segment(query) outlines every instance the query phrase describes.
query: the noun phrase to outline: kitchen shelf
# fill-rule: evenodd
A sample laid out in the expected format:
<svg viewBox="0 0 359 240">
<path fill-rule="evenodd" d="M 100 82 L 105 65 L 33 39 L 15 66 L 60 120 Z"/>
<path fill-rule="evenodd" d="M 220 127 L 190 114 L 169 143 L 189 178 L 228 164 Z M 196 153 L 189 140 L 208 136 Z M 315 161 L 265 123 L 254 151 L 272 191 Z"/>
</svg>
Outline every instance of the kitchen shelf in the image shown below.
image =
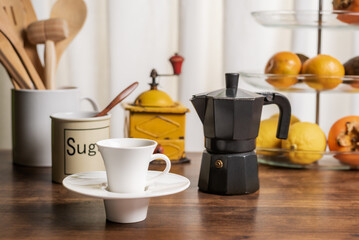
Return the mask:
<svg viewBox="0 0 359 240">
<path fill-rule="evenodd" d="M 328 151 L 324 152 L 316 151 L 301 151 L 289 150 L 277 148 L 257 148 L 256 150 L 258 158 L 258 162 L 264 164 L 281 167 L 291 168 L 306 169 L 315 169 L 338 170 L 359 170 L 359 160 L 355 161 L 358 163 L 351 165 L 344 162 L 346 158 L 350 157 L 351 158 L 359 159 L 359 152 L 342 152 Z M 318 156 L 318 160 L 311 163 L 305 164 L 298 163 L 298 158 L 292 157 L 292 161 L 289 156 L 291 154 L 293 155 L 298 154 L 302 157 Z M 338 160 L 342 158 L 342 161 Z"/>
<path fill-rule="evenodd" d="M 339 11 L 329 11 L 305 10 L 300 11 L 260 11 L 252 12 L 252 16 L 254 17 L 257 22 L 264 26 L 273 27 L 300 28 L 312 28 L 316 29 L 320 28 L 337 29 L 358 29 L 359 25 L 359 12 Z M 345 22 L 338 20 L 338 16 L 340 18 L 350 18 L 355 20 L 356 24 L 349 24 Z"/>
<path fill-rule="evenodd" d="M 315 121 L 319 126 L 320 108 L 320 96 L 324 93 L 359 93 L 359 76 L 323 76 L 303 74 L 295 75 L 264 74 L 263 71 L 240 71 L 241 77 L 245 82 L 254 87 L 264 90 L 273 90 L 277 91 L 299 93 L 311 92 L 316 95 L 315 108 Z M 323 0 L 318 0 L 318 10 L 280 11 L 262 11 L 252 12 L 252 15 L 259 24 L 268 27 L 282 27 L 291 29 L 306 28 L 311 28 L 317 30 L 317 54 L 321 54 L 322 38 L 322 31 L 326 29 L 359 30 L 359 12 L 339 11 L 327 11 L 323 10 Z M 282 149 L 256 148 L 258 161 L 263 164 L 290 168 L 309 169 L 321 169 L 344 170 L 359 169 L 359 152 L 333 152 L 329 151 L 321 152 L 313 152 L 289 150 Z M 334 81 L 340 79 L 343 81 L 331 89 L 319 90 L 315 89 L 310 86 L 313 81 L 321 80 L 317 78 L 323 78 Z M 296 154 L 304 154 L 304 156 L 309 156 L 314 153 L 319 156 L 317 161 L 306 164 L 297 161 L 292 156 Z M 283 87 L 277 84 L 284 78 L 291 78 L 295 84 Z M 342 161 L 350 157 L 352 166 Z M 305 160 L 311 160 L 309 157 Z"/>
<path fill-rule="evenodd" d="M 243 72 L 239 72 L 241 78 L 248 84 L 254 87 L 259 88 L 265 90 L 273 90 L 285 92 L 296 92 L 301 93 L 310 92 L 333 93 L 337 92 L 338 93 L 342 92 L 349 93 L 359 93 L 359 75 L 332 76 L 321 76 L 309 74 L 288 75 L 282 74 L 269 74 L 259 73 L 259 71 L 245 71 Z M 307 85 L 309 83 L 317 81 L 322 79 L 338 81 L 339 79 L 343 82 L 336 87 L 332 89 L 322 90 L 319 91 Z M 293 80 L 295 79 L 298 82 L 288 87 L 276 87 L 278 82 L 282 81 L 285 78 L 289 78 Z"/>
</svg>

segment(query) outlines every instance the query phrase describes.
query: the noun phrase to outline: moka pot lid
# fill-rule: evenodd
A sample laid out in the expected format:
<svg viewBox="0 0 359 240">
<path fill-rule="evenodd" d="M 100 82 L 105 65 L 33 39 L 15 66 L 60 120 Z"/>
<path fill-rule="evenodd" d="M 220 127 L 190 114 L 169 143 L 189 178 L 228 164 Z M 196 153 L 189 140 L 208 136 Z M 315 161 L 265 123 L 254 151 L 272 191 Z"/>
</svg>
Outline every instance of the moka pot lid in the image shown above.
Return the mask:
<svg viewBox="0 0 359 240">
<path fill-rule="evenodd" d="M 244 100 L 259 98 L 263 98 L 263 95 L 258 94 L 253 92 L 247 91 L 243 89 L 238 88 L 238 80 L 239 74 L 237 73 L 227 73 L 226 76 L 226 88 L 221 89 L 210 92 L 205 93 L 197 94 L 193 96 L 194 98 L 198 97 L 202 98 L 210 97 L 208 98 L 218 99 L 239 100 L 243 99 Z"/>
</svg>

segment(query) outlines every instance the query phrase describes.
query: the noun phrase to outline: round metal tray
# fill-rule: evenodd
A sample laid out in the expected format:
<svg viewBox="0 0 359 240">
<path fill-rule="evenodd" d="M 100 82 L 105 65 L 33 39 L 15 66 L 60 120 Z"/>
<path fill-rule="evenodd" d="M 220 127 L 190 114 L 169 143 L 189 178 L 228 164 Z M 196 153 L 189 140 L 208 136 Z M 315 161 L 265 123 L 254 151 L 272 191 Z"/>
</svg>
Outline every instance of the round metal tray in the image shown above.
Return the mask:
<svg viewBox="0 0 359 240">
<path fill-rule="evenodd" d="M 328 151 L 324 152 L 306 151 L 300 151 L 290 150 L 275 148 L 257 148 L 256 150 L 259 163 L 274 166 L 290 168 L 307 169 L 315 169 L 338 170 L 359 170 L 359 152 L 340 152 Z M 299 163 L 305 161 L 306 161 L 306 157 L 310 157 L 314 155 L 319 159 L 310 163 L 310 161 L 307 163 Z M 347 158 L 355 159 L 354 164 L 352 160 L 351 163 L 345 162 Z M 300 154 L 302 160 L 295 157 L 295 154 Z M 292 157 L 289 156 L 293 153 Z"/>
<path fill-rule="evenodd" d="M 245 82 L 254 87 L 259 88 L 266 90 L 273 90 L 291 92 L 336 92 L 359 93 L 359 75 L 332 76 L 328 76 L 307 74 L 289 75 L 281 74 L 269 74 L 259 73 L 259 71 L 242 71 L 244 72 L 239 72 L 240 76 Z M 328 81 L 334 80 L 335 81 L 339 80 L 340 78 L 342 81 L 342 83 L 332 89 L 318 90 L 311 87 L 308 84 L 319 80 Z M 286 78 L 289 79 L 296 79 L 298 82 L 288 87 L 278 87 L 278 83 Z"/>
<path fill-rule="evenodd" d="M 359 12 L 339 11 L 328 11 L 306 10 L 301 11 L 262 11 L 252 12 L 252 16 L 256 19 L 257 22 L 264 26 L 275 27 L 284 27 L 295 28 L 299 27 L 310 28 L 316 28 L 314 29 L 322 28 L 345 29 L 351 28 L 358 29 L 359 25 Z M 349 19 L 349 21 L 344 19 Z"/>
</svg>

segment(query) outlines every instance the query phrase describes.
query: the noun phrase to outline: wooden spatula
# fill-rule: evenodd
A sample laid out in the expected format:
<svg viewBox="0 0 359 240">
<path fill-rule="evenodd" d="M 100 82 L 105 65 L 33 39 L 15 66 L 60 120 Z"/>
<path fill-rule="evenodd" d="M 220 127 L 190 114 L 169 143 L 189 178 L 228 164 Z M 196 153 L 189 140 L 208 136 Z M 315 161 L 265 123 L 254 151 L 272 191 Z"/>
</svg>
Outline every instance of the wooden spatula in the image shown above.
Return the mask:
<svg viewBox="0 0 359 240">
<path fill-rule="evenodd" d="M 36 89 L 39 89 L 44 90 L 45 88 L 43 83 L 39 75 L 27 54 L 24 48 L 21 43 L 21 41 L 14 31 L 12 27 L 12 24 L 10 23 L 6 14 L 4 11 L 0 11 L 0 30 L 9 41 L 15 50 L 20 59 L 28 73 Z"/>
<path fill-rule="evenodd" d="M 14 81 L 13 84 L 16 89 L 29 89 L 33 88 L 31 80 L 29 77 L 27 72 L 17 54 L 13 47 L 6 37 L 1 33 L 0 34 L 0 62 L 2 63 L 12 79 Z"/>
<path fill-rule="evenodd" d="M 58 0 L 52 8 L 51 13 L 51 18 L 61 18 L 66 20 L 68 26 L 69 32 L 69 36 L 65 39 L 61 41 L 55 43 L 56 54 L 57 58 L 57 65 L 63 53 L 68 46 L 80 30 L 84 24 L 87 14 L 87 10 L 86 5 L 83 0 Z"/>
<path fill-rule="evenodd" d="M 38 55 L 37 49 L 34 45 L 29 42 L 24 33 L 28 25 L 33 22 L 38 21 L 32 5 L 31 0 L 0 0 L 0 7 L 6 14 L 15 31 L 14 32 L 18 37 L 28 56 L 30 60 L 33 64 L 39 75 L 42 80 L 43 78 L 43 67 Z"/>
</svg>

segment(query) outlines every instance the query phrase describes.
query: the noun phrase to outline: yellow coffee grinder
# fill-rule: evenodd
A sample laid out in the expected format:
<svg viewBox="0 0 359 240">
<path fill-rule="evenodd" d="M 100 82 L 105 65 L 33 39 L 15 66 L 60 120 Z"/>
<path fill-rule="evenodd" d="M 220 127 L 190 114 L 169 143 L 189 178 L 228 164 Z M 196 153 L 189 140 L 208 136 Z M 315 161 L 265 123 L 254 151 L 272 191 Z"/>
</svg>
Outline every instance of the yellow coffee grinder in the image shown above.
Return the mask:
<svg viewBox="0 0 359 240">
<path fill-rule="evenodd" d="M 180 163 L 189 162 L 185 154 L 185 115 L 189 110 L 179 102 L 175 102 L 167 93 L 158 89 L 157 77 L 166 77 L 180 75 L 182 65 L 184 58 L 177 54 L 176 54 L 169 59 L 173 68 L 173 74 L 158 74 L 154 68 L 149 75 L 152 79 L 150 85 L 150 90 L 144 92 L 137 97 L 134 103 L 124 103 L 122 106 L 126 109 L 125 130 L 125 136 L 132 138 L 144 138 L 154 140 L 158 142 L 158 146 L 154 152 L 166 154 L 170 158 L 172 163 Z"/>
</svg>

